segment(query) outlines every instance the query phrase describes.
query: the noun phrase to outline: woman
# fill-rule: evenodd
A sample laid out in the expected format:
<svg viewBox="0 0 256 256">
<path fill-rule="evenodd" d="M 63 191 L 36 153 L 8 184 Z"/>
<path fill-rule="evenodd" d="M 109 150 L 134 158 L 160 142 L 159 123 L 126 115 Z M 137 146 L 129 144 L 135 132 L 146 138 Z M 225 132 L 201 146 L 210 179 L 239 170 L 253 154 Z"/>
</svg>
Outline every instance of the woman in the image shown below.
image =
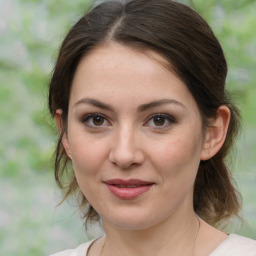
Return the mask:
<svg viewBox="0 0 256 256">
<path fill-rule="evenodd" d="M 49 99 L 50 113 L 55 116 L 60 133 L 56 151 L 55 178 L 60 187 L 65 190 L 65 198 L 72 194 L 76 195 L 81 208 L 84 212 L 86 221 L 93 221 L 101 218 L 104 226 L 105 236 L 73 249 L 54 254 L 60 256 L 73 255 L 80 256 L 137 255 L 141 256 L 192 255 L 198 256 L 245 255 L 249 256 L 256 255 L 256 241 L 232 234 L 228 235 L 214 227 L 239 213 L 240 206 L 237 192 L 232 184 L 230 175 L 225 164 L 225 158 L 229 151 L 237 134 L 239 126 L 239 113 L 226 96 L 225 87 L 227 67 L 221 46 L 208 25 L 197 13 L 186 6 L 169 0 L 133 0 L 123 3 L 111 1 L 100 4 L 79 20 L 70 31 L 62 44 L 50 84 Z M 72 168 L 68 168 L 68 162 L 72 162 Z"/>
</svg>

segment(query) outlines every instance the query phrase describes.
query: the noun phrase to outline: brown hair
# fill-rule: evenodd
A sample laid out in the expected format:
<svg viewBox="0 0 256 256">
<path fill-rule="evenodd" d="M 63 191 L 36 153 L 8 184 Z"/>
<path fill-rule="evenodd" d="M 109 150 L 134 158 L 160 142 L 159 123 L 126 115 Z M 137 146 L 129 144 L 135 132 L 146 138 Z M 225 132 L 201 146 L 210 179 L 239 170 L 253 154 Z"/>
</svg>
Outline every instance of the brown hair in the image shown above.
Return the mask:
<svg viewBox="0 0 256 256">
<path fill-rule="evenodd" d="M 227 72 L 227 65 L 222 48 L 208 24 L 198 13 L 187 6 L 168 0 L 131 0 L 123 3 L 116 1 L 108 1 L 98 5 L 83 17 L 72 27 L 61 46 L 50 84 L 49 95 L 49 108 L 53 117 L 58 109 L 63 109 L 63 117 L 64 129 L 59 138 L 56 149 L 55 168 L 55 177 L 58 184 L 65 192 L 65 200 L 70 194 L 78 195 L 80 207 L 86 209 L 85 216 L 90 220 L 98 216 L 97 212 L 90 206 L 79 188 L 72 168 L 66 168 L 69 161 L 61 142 L 62 136 L 66 129 L 70 91 L 74 74 L 80 59 L 97 46 L 114 41 L 142 51 L 151 50 L 163 56 L 171 65 L 172 70 L 181 78 L 193 96 L 197 103 L 201 113 L 204 129 L 207 125 L 207 120 L 215 117 L 218 109 L 222 104 L 228 106 L 231 112 L 231 119 L 225 142 L 220 151 L 213 157 L 206 161 L 201 161 L 194 187 L 194 209 L 196 213 L 210 224 L 215 225 L 221 221 L 227 220 L 233 215 L 238 215 L 240 207 L 238 193 L 232 183 L 232 179 L 225 163 L 225 159 L 230 150 L 236 136 L 239 130 L 240 118 L 238 110 L 229 100 L 225 91 L 225 83 Z"/>
</svg>

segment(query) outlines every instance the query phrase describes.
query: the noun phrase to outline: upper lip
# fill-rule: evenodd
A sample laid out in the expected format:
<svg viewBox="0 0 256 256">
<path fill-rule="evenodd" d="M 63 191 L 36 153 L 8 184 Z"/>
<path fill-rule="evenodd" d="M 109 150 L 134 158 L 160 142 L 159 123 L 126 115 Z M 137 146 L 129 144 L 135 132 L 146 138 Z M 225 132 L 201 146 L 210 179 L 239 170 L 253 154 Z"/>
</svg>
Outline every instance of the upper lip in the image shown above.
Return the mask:
<svg viewBox="0 0 256 256">
<path fill-rule="evenodd" d="M 126 180 L 120 179 L 109 179 L 111 180 L 107 180 L 103 182 L 109 185 L 116 185 L 129 186 L 134 185 L 138 186 L 147 185 L 151 185 L 155 183 L 147 181 L 146 181 L 138 179 L 130 179 Z"/>
</svg>

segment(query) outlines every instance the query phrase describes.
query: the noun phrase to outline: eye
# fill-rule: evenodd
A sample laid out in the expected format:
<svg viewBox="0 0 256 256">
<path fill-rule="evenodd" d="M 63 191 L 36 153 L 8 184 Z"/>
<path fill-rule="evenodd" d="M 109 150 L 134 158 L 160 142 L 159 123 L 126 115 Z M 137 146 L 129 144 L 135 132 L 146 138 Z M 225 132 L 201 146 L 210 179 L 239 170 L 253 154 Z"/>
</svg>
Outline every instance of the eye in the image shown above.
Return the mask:
<svg viewBox="0 0 256 256">
<path fill-rule="evenodd" d="M 87 115 L 82 118 L 81 122 L 87 126 L 94 128 L 98 128 L 108 126 L 111 124 L 108 121 L 102 114 L 98 113 L 92 113 Z"/>
<path fill-rule="evenodd" d="M 176 123 L 176 122 L 175 118 L 169 115 L 165 114 L 155 114 L 151 116 L 150 117 L 146 123 L 146 126 L 150 126 L 156 128 L 164 128 L 170 126 L 172 124 Z"/>
</svg>

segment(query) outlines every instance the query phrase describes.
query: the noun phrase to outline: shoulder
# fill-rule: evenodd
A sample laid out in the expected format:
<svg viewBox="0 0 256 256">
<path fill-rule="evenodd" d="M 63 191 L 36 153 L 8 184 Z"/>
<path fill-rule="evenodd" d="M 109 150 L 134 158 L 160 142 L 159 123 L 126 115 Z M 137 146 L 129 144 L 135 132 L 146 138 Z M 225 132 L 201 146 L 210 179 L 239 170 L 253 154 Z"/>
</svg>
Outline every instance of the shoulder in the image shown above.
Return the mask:
<svg viewBox="0 0 256 256">
<path fill-rule="evenodd" d="M 89 248 L 94 241 L 93 239 L 92 241 L 90 241 L 86 243 L 84 243 L 80 245 L 74 249 L 70 249 L 66 250 L 53 254 L 49 255 L 50 256 L 84 256 L 86 255 Z"/>
<path fill-rule="evenodd" d="M 224 256 L 228 255 L 237 256 L 244 256 L 242 255 L 251 256 L 256 256 L 256 240 L 233 234 L 230 234 L 228 238 L 222 243 L 220 245 L 210 256 Z"/>
</svg>

